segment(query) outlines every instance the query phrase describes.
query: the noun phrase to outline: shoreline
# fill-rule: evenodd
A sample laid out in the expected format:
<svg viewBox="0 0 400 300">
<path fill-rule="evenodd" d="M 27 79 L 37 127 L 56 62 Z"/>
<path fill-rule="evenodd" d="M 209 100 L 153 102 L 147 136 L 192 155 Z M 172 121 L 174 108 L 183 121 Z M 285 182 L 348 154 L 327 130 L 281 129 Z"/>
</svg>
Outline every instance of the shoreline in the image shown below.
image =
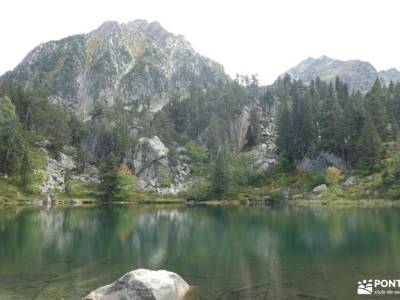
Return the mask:
<svg viewBox="0 0 400 300">
<path fill-rule="evenodd" d="M 288 200 L 272 202 L 244 200 L 219 200 L 197 201 L 187 201 L 184 199 L 177 198 L 175 199 L 145 200 L 127 201 L 101 201 L 94 199 L 81 199 L 59 200 L 52 200 L 51 203 L 46 205 L 42 200 L 27 200 L 5 201 L 0 201 L 0 206 L 43 206 L 47 207 L 54 206 L 61 206 L 82 207 L 102 205 L 129 205 L 133 204 L 140 205 L 163 205 L 176 204 L 191 206 L 268 206 L 279 205 L 303 207 L 357 207 L 361 208 L 368 207 L 400 207 L 400 200 L 371 199 L 349 200 L 320 200 L 304 199 Z"/>
</svg>

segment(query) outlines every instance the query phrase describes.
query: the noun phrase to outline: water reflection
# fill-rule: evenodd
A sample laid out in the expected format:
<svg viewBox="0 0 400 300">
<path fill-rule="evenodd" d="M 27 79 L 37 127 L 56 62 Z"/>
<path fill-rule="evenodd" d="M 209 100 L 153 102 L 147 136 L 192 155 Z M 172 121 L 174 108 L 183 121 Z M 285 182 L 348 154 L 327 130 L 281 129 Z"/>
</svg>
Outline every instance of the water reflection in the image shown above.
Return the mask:
<svg viewBox="0 0 400 300">
<path fill-rule="evenodd" d="M 195 287 L 190 299 L 310 299 L 314 297 L 325 297 L 331 299 L 355 299 L 355 284 L 360 278 L 379 277 L 387 278 L 396 277 L 400 269 L 398 254 L 400 250 L 400 212 L 396 209 L 345 209 L 276 207 L 272 208 L 248 207 L 202 207 L 142 206 L 138 205 L 120 206 L 115 205 L 84 208 L 73 207 L 44 209 L 29 207 L 11 207 L 0 210 L 0 298 L 25 299 L 77 299 L 93 288 L 111 281 L 128 271 L 140 267 L 159 269 L 163 268 L 178 272 Z"/>
</svg>

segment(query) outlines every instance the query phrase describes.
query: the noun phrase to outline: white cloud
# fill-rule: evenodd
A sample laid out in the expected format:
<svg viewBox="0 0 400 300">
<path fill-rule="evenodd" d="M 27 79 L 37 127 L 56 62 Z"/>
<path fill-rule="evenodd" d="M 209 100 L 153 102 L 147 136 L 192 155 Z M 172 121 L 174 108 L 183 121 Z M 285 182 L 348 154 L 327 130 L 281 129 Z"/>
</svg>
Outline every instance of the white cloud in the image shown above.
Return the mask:
<svg viewBox="0 0 400 300">
<path fill-rule="evenodd" d="M 99 26 L 103 21 L 114 20 L 125 22 L 139 18 L 158 21 L 171 32 L 185 35 L 197 51 L 221 63 L 231 75 L 238 73 L 258 73 L 263 84 L 271 82 L 281 73 L 309 56 L 317 57 L 324 54 L 339 59 L 359 59 L 369 61 L 379 69 L 394 67 L 400 68 L 400 43 L 398 39 L 400 2 L 396 0 L 279 0 L 274 1 L 204 0 L 200 1 L 180 0 L 140 0 L 100 0 L 96 1 L 68 0 L 15 0 L 2 2 L 0 14 L 0 34 L 2 43 L 0 49 L 0 74 L 16 66 L 31 49 L 42 42 L 92 30 Z"/>
</svg>

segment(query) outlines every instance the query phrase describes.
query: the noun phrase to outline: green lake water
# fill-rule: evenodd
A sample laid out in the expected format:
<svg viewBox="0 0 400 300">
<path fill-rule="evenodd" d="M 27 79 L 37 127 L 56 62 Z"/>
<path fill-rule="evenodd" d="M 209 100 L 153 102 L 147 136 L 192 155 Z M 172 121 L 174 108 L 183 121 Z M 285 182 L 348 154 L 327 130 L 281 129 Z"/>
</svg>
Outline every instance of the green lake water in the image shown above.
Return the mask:
<svg viewBox="0 0 400 300">
<path fill-rule="evenodd" d="M 49 209 L 34 207 L 5 207 L 0 209 L 0 299 L 79 299 L 93 289 L 113 281 L 125 273 L 136 268 L 166 269 L 180 274 L 193 288 L 187 299 L 339 299 L 364 299 L 356 295 L 357 281 L 364 279 L 375 278 L 400 279 L 400 210 L 391 208 L 299 208 L 293 207 L 195 206 L 105 205 L 93 207 L 53 207 Z"/>
</svg>

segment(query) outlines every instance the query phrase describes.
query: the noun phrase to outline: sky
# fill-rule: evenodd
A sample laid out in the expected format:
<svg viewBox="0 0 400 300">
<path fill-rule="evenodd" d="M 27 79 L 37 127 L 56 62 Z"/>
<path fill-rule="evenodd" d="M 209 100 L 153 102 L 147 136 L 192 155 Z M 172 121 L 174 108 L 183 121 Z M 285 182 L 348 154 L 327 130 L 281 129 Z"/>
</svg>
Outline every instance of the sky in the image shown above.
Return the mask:
<svg viewBox="0 0 400 300">
<path fill-rule="evenodd" d="M 7 1 L 3 0 L 0 7 L 0 74 L 14 68 L 31 49 L 43 42 L 59 39 L 70 35 L 89 32 L 108 20 L 114 20 L 125 23 L 137 19 L 145 19 L 158 22 L 169 31 L 175 34 L 183 34 L 196 51 L 221 63 L 230 75 L 241 74 L 258 74 L 261 83 L 267 84 L 272 82 L 282 73 L 308 57 L 319 57 L 323 55 L 343 60 L 356 59 L 369 61 L 379 70 L 395 67 L 400 70 L 400 0 L 248 0 L 244 1 L 234 0 L 98 0 L 17 0 Z"/>
</svg>

